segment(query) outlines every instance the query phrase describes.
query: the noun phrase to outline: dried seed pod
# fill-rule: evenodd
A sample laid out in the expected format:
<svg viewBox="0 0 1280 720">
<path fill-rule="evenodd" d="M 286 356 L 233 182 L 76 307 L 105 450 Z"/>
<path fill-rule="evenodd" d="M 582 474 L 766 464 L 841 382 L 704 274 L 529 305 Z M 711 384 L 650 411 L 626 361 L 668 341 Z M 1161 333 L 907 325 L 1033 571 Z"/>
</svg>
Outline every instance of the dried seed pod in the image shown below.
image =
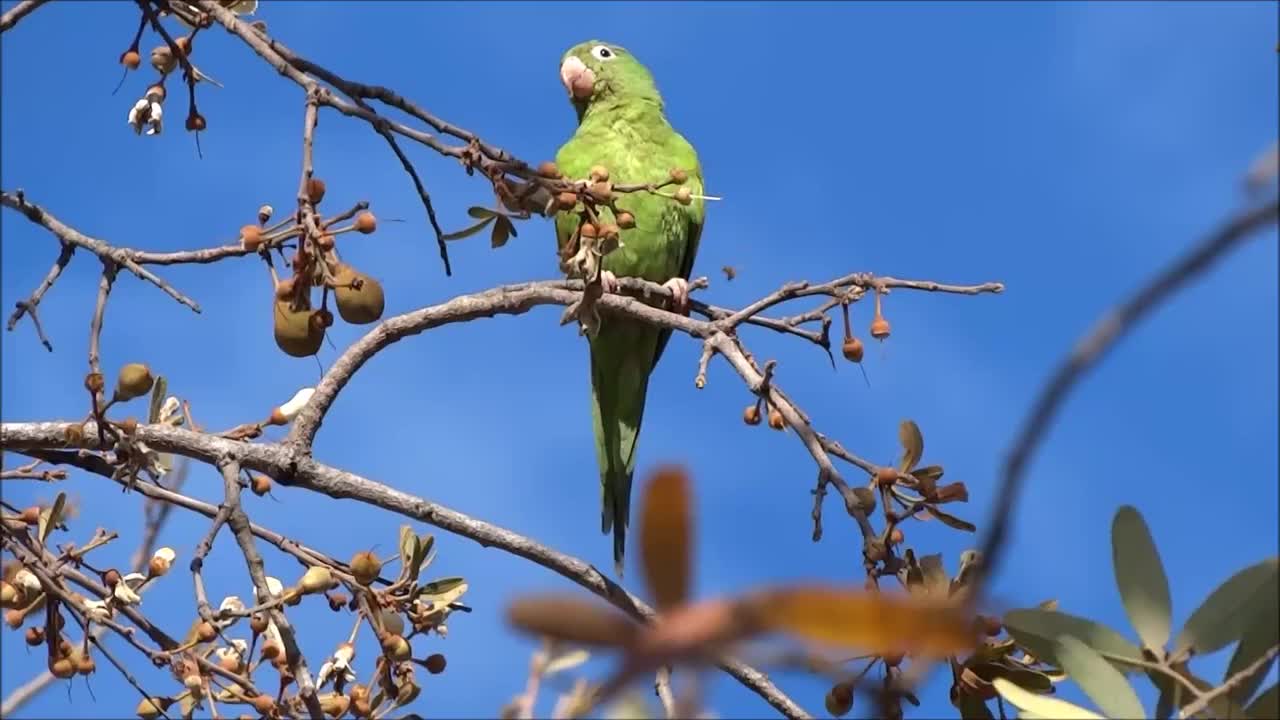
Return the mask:
<svg viewBox="0 0 1280 720">
<path fill-rule="evenodd" d="M 84 385 L 87 390 L 92 393 L 97 393 L 102 391 L 105 386 L 105 381 L 103 375 L 98 372 L 91 372 L 85 377 Z"/>
<path fill-rule="evenodd" d="M 129 49 L 122 54 L 120 58 L 120 63 L 128 69 L 131 70 L 136 70 L 140 65 L 140 55 L 135 49 Z"/>
<path fill-rule="evenodd" d="M 196 132 L 203 131 L 207 128 L 207 122 L 203 115 L 195 111 L 191 111 L 186 119 L 185 126 L 187 130 Z"/>
<path fill-rule="evenodd" d="M 164 85 L 160 83 L 155 83 L 146 89 L 144 96 L 147 100 L 158 103 L 163 103 L 167 96 L 167 91 Z"/>
<path fill-rule="evenodd" d="M 268 621 L 266 617 L 263 613 L 254 613 L 250 619 L 250 628 L 254 635 L 260 635 L 266 631 L 268 627 Z"/>
<path fill-rule="evenodd" d="M 892 486 L 898 481 L 898 472 L 895 468 L 885 466 L 877 469 L 875 477 L 877 484 L 884 486 Z"/>
<path fill-rule="evenodd" d="M 617 225 L 623 229 L 631 229 L 635 227 L 635 218 L 633 214 L 627 211 L 621 211 L 616 217 Z"/>
<path fill-rule="evenodd" d="M 120 401 L 127 401 L 150 392 L 154 383 L 154 379 L 146 365 L 141 363 L 130 363 L 122 367 L 118 375 L 116 388 L 114 394 L 116 399 Z"/>
<path fill-rule="evenodd" d="M 191 54 L 192 44 L 192 36 L 183 36 L 175 39 L 175 44 L 182 54 L 188 56 Z"/>
<path fill-rule="evenodd" d="M 750 426 L 759 425 L 761 421 L 761 414 L 758 404 L 753 404 L 746 407 L 743 413 L 743 419 L 744 423 Z"/>
<path fill-rule="evenodd" d="M 334 581 L 332 574 L 327 567 L 321 566 L 311 566 L 304 574 L 298 584 L 298 589 L 305 594 L 312 594 L 327 591 L 332 585 Z"/>
<path fill-rule="evenodd" d="M 838 717 L 845 715 L 851 710 L 853 701 L 853 689 L 851 683 L 841 682 L 833 686 L 826 695 L 825 704 L 827 711 L 832 715 Z"/>
<path fill-rule="evenodd" d="M 276 299 L 273 304 L 273 333 L 276 344 L 285 353 L 294 357 L 308 357 L 317 353 L 321 346 L 324 336 L 323 329 L 316 330 L 310 321 L 312 311 L 308 308 L 293 310 L 289 299 Z"/>
<path fill-rule="evenodd" d="M 217 637 L 217 632 L 215 627 L 211 623 L 204 621 L 197 626 L 196 633 L 197 638 L 202 642 L 209 642 L 213 640 Z"/>
<path fill-rule="evenodd" d="M 891 328 L 889 322 L 881 316 L 877 315 L 873 320 L 870 327 L 870 334 L 878 340 L 882 341 L 889 337 Z"/>
<path fill-rule="evenodd" d="M 582 238 L 589 239 L 595 239 L 599 234 L 599 228 L 594 223 L 586 222 L 581 225 L 579 231 Z"/>
<path fill-rule="evenodd" d="M 240 230 L 240 241 L 243 248 L 248 251 L 253 252 L 257 251 L 262 245 L 262 233 L 259 226 L 251 225 L 245 225 Z"/>
<path fill-rule="evenodd" d="M 264 475 L 255 475 L 252 480 L 250 486 L 251 491 L 258 496 L 263 496 L 269 492 L 271 488 L 271 479 Z"/>
<path fill-rule="evenodd" d="M 588 192 L 597 203 L 605 204 L 609 203 L 612 198 L 612 184 L 606 181 L 600 181 L 591 185 Z"/>
<path fill-rule="evenodd" d="M 768 423 L 771 428 L 777 430 L 783 430 L 786 426 L 785 419 L 780 411 L 776 408 L 771 408 L 768 415 Z"/>
<path fill-rule="evenodd" d="M 381 284 L 370 276 L 358 272 L 346 265 L 339 265 L 334 274 L 335 286 L 334 290 L 339 313 L 346 322 L 353 324 L 366 324 L 379 320 L 385 308 L 385 298 Z"/>
<path fill-rule="evenodd" d="M 359 232 L 365 234 L 373 233 L 376 229 L 376 217 L 370 211 L 363 211 L 356 216 L 353 227 Z"/>
<path fill-rule="evenodd" d="M 445 656 L 443 654 L 435 653 L 426 658 L 425 663 L 426 669 L 432 674 L 440 674 L 445 670 L 447 663 Z"/>
<path fill-rule="evenodd" d="M 75 674 L 76 668 L 74 662 L 68 657 L 62 657 L 49 664 L 49 669 L 52 675 L 59 679 L 66 679 L 71 677 Z"/>
<path fill-rule="evenodd" d="M 671 181 L 677 184 L 682 184 L 688 181 L 688 177 L 687 172 L 680 168 L 672 168 L 669 172 L 669 177 Z"/>
<path fill-rule="evenodd" d="M 326 190 L 326 186 L 323 180 L 312 176 L 307 183 L 306 190 L 309 201 L 314 205 L 318 205 L 323 200 Z"/>
<path fill-rule="evenodd" d="M 864 347 L 862 341 L 856 337 L 851 336 L 845 339 L 842 344 L 842 353 L 845 358 L 851 362 L 855 363 L 859 363 L 863 360 L 864 354 Z"/>
</svg>

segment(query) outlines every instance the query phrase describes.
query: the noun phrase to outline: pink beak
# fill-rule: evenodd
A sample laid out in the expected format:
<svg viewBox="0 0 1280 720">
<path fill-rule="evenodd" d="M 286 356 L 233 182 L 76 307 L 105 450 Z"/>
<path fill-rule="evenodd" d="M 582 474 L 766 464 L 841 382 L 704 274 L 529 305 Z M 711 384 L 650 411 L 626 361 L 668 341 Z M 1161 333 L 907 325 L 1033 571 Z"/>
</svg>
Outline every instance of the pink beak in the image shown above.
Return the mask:
<svg viewBox="0 0 1280 720">
<path fill-rule="evenodd" d="M 570 56 L 564 60 L 560 68 L 560 78 L 566 89 L 575 100 L 588 100 L 593 93 L 595 80 L 594 73 L 577 57 Z"/>
</svg>

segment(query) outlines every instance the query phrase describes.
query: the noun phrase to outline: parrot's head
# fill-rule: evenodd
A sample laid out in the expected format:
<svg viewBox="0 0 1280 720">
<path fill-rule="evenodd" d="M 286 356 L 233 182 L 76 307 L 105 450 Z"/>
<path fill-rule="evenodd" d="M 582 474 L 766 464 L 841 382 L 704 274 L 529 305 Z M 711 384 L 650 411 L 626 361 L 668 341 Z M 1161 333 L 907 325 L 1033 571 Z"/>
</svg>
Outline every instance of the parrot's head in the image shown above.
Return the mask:
<svg viewBox="0 0 1280 720">
<path fill-rule="evenodd" d="M 607 104 L 636 100 L 647 101 L 662 105 L 662 100 L 651 74 L 629 51 L 617 45 L 598 40 L 590 40 L 574 46 L 565 53 L 560 64 L 560 77 L 580 118 L 592 105 Z"/>
</svg>

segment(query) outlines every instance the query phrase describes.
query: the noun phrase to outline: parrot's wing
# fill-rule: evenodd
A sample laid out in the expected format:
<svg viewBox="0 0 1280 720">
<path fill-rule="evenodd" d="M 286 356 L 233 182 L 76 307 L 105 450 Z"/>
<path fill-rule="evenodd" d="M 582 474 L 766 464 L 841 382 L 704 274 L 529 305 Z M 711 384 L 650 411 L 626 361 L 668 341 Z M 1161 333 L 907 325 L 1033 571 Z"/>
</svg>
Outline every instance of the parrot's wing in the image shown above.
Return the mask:
<svg viewBox="0 0 1280 720">
<path fill-rule="evenodd" d="M 705 200 L 695 197 L 688 206 L 681 208 L 687 217 L 687 229 L 678 277 L 688 280 L 692 274 L 692 270 L 700 244 L 705 217 Z M 704 184 L 701 166 L 695 151 L 692 146 L 682 135 L 673 131 L 672 145 L 673 149 L 673 167 L 684 168 L 690 177 L 685 184 L 696 197 L 704 194 Z M 660 334 L 653 362 L 655 368 L 659 361 L 672 334 L 672 329 L 663 329 Z"/>
</svg>

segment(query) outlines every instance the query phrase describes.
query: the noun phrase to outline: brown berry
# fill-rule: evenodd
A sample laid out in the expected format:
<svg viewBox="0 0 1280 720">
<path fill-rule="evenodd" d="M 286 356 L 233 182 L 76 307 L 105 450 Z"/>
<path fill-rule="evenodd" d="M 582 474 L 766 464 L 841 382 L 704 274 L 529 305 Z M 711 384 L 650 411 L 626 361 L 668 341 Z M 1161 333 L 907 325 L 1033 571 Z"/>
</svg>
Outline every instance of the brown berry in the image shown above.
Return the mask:
<svg viewBox="0 0 1280 720">
<path fill-rule="evenodd" d="M 582 238 L 592 239 L 597 237 L 599 229 L 594 223 L 588 222 L 581 225 L 580 230 L 580 234 Z"/>
<path fill-rule="evenodd" d="M 197 626 L 196 633 L 197 638 L 202 642 L 209 642 L 213 640 L 217 637 L 217 631 L 211 623 L 204 621 Z"/>
<path fill-rule="evenodd" d="M 77 665 L 77 672 L 82 675 L 91 675 L 96 669 L 96 664 L 93 658 L 87 654 L 81 654 L 78 658 L 76 665 Z"/>
<path fill-rule="evenodd" d="M 255 475 L 252 479 L 250 486 L 252 492 L 259 497 L 266 495 L 271 490 L 272 482 L 270 478 L 264 475 Z"/>
<path fill-rule="evenodd" d="M 102 580 L 104 585 L 109 589 L 113 589 L 122 579 L 122 577 L 118 570 L 111 568 L 102 573 Z"/>
<path fill-rule="evenodd" d="M 894 527 L 889 536 L 889 543 L 895 545 L 900 545 L 904 540 L 904 532 L 898 527 Z"/>
<path fill-rule="evenodd" d="M 877 469 L 875 477 L 877 484 L 884 486 L 892 486 L 898 481 L 898 472 L 895 468 L 886 466 Z"/>
<path fill-rule="evenodd" d="M 339 593 L 332 593 L 334 594 L 327 595 L 326 598 L 331 609 L 336 612 L 341 610 L 349 601 L 345 594 Z"/>
<path fill-rule="evenodd" d="M 445 655 L 437 653 L 427 657 L 425 661 L 425 668 L 432 674 L 440 674 L 445 670 L 447 663 Z"/>
<path fill-rule="evenodd" d="M 176 39 L 175 44 L 183 55 L 190 55 L 192 46 L 192 38 L 189 36 L 184 36 Z"/>
<path fill-rule="evenodd" d="M 589 192 L 593 199 L 598 203 L 605 204 L 609 203 L 612 198 L 612 184 L 606 181 L 599 181 L 590 186 Z"/>
<path fill-rule="evenodd" d="M 595 165 L 589 169 L 589 177 L 592 181 L 599 182 L 604 182 L 608 180 L 610 176 L 608 169 L 601 165 Z"/>
<path fill-rule="evenodd" d="M 829 690 L 825 698 L 825 705 L 828 712 L 832 715 L 838 717 L 845 715 L 851 710 L 853 701 L 853 695 L 852 686 L 847 682 L 838 683 Z"/>
<path fill-rule="evenodd" d="M 273 641 L 269 641 L 262 646 L 261 655 L 262 658 L 270 661 L 278 657 L 282 654 L 279 644 Z"/>
<path fill-rule="evenodd" d="M 206 130 L 207 122 L 203 115 L 197 112 L 191 112 L 186 119 L 185 126 L 187 130 L 197 132 Z"/>
<path fill-rule="evenodd" d="M 565 191 L 567 192 L 562 192 L 557 195 L 557 202 L 561 210 L 571 210 L 576 206 L 578 201 L 576 193 Z"/>
<path fill-rule="evenodd" d="M 537 167 L 537 174 L 541 177 L 549 179 L 556 179 L 562 176 L 556 164 L 551 161 L 544 161 Z"/>
<path fill-rule="evenodd" d="M 21 521 L 30 526 L 35 526 L 39 524 L 40 508 L 37 506 L 31 506 L 26 508 L 21 512 L 20 517 Z"/>
<path fill-rule="evenodd" d="M 240 669 L 240 660 L 238 655 L 234 653 L 228 653 L 219 658 L 218 665 L 229 672 L 238 673 Z"/>
<path fill-rule="evenodd" d="M 758 405 L 750 405 L 744 410 L 743 417 L 744 423 L 751 426 L 759 425 L 761 418 L 760 410 Z"/>
<path fill-rule="evenodd" d="M 617 240 L 620 236 L 621 228 L 615 224 L 605 224 L 598 228 L 599 237 L 611 241 Z"/>
<path fill-rule="evenodd" d="M 74 675 L 76 670 L 75 665 L 69 657 L 62 657 L 49 664 L 49 670 L 53 676 L 60 679 L 67 679 Z"/>
<path fill-rule="evenodd" d="M 271 697 L 265 694 L 261 694 L 256 696 L 251 700 L 251 704 L 256 712 L 263 716 L 269 715 L 274 709 L 275 703 Z"/>
<path fill-rule="evenodd" d="M 265 615 L 261 613 L 256 613 L 250 617 L 250 627 L 252 632 L 256 635 L 260 635 L 265 632 L 268 626 L 268 621 Z"/>
<path fill-rule="evenodd" d="M 28 646 L 38 646 L 44 642 L 45 635 L 42 627 L 33 626 L 28 628 L 25 634 L 25 641 Z"/>
<path fill-rule="evenodd" d="M 856 337 L 847 337 L 842 344 L 842 353 L 845 358 L 851 362 L 860 363 L 864 356 L 864 347 L 862 342 Z"/>
<path fill-rule="evenodd" d="M 21 627 L 25 619 L 25 616 L 20 610 L 12 609 L 5 612 L 4 619 L 6 624 L 12 629 L 17 629 Z"/>
<path fill-rule="evenodd" d="M 890 323 L 881 316 L 876 316 L 870 326 L 870 334 L 875 338 L 882 341 L 890 336 Z"/>
<path fill-rule="evenodd" d="M 623 229 L 630 229 L 635 227 L 635 218 L 633 214 L 627 211 L 621 211 L 616 217 L 617 225 Z"/>
<path fill-rule="evenodd" d="M 375 554 L 369 551 L 363 551 L 355 554 L 350 562 L 351 573 L 358 584 L 367 586 L 373 583 L 379 575 L 381 570 L 381 562 Z"/>
<path fill-rule="evenodd" d="M 102 391 L 105 386 L 104 376 L 98 372 L 92 372 L 87 374 L 84 383 L 85 388 L 92 393 L 97 393 Z"/>
<path fill-rule="evenodd" d="M 114 393 L 116 399 L 120 401 L 127 401 L 150 392 L 154 383 L 154 379 L 147 365 L 140 363 L 130 363 L 122 367 L 118 375 L 116 387 Z"/>
<path fill-rule="evenodd" d="M 336 243 L 336 239 L 334 235 L 325 233 L 321 235 L 315 242 L 317 247 L 322 251 L 328 251 L 333 249 Z"/>
<path fill-rule="evenodd" d="M 326 187 L 324 181 L 318 178 L 313 177 L 308 180 L 306 188 L 307 195 L 309 200 L 313 205 L 317 205 L 321 202 L 325 195 Z"/>
<path fill-rule="evenodd" d="M 373 233 L 376 229 L 376 218 L 370 211 L 363 211 L 355 218 L 354 227 L 358 232 L 365 234 Z"/>
<path fill-rule="evenodd" d="M 140 65 L 140 55 L 135 49 L 130 49 L 123 53 L 120 58 L 120 63 L 130 70 L 136 70 Z"/>
<path fill-rule="evenodd" d="M 138 421 L 133 417 L 128 417 L 118 425 L 120 428 L 126 435 L 131 436 L 135 434 L 138 426 Z"/>
<path fill-rule="evenodd" d="M 677 184 L 683 184 L 689 179 L 686 171 L 680 168 L 672 168 L 669 172 L 669 177 L 671 181 Z"/>
<path fill-rule="evenodd" d="M 783 430 L 787 424 L 781 412 L 776 408 L 771 408 L 768 417 L 768 423 L 771 428 L 777 430 Z"/>
<path fill-rule="evenodd" d="M 686 187 L 681 187 L 675 193 L 674 198 L 677 202 L 683 205 L 689 205 L 692 199 L 692 191 Z"/>
</svg>

